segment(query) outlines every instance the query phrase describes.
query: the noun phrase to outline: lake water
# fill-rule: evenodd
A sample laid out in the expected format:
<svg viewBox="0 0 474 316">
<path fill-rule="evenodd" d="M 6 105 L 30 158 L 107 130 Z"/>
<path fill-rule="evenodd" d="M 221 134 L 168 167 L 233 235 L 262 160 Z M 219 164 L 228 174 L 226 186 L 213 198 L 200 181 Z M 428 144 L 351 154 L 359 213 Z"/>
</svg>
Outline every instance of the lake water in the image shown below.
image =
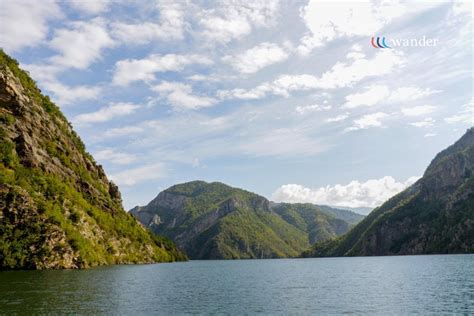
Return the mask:
<svg viewBox="0 0 474 316">
<path fill-rule="evenodd" d="M 418 313 L 440 314 L 451 313 L 474 314 L 474 255 L 445 255 L 438 256 L 370 257 L 344 258 L 215 261 L 193 261 L 182 263 L 147 265 L 113 266 L 79 271 L 16 271 L 0 272 L 0 313 L 36 313 L 179 314 L 187 313 L 204 314 L 252 314 L 256 313 L 273 314 L 337 314 L 346 313 L 395 314 Z"/>
</svg>

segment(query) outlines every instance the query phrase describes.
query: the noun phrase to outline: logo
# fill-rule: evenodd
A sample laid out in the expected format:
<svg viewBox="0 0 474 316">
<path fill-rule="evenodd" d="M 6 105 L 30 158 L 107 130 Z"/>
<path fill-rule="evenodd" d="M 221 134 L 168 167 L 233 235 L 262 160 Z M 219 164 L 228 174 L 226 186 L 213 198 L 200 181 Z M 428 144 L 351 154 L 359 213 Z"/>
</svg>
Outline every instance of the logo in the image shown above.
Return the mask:
<svg viewBox="0 0 474 316">
<path fill-rule="evenodd" d="M 385 42 L 385 37 L 382 37 L 382 40 L 379 39 L 381 39 L 380 37 L 376 37 L 376 43 L 375 41 L 375 37 L 372 37 L 371 40 L 371 45 L 375 48 L 391 48 Z"/>
<path fill-rule="evenodd" d="M 428 38 L 424 36 L 420 38 L 400 38 L 386 39 L 386 37 L 371 37 L 370 44 L 371 42 L 372 47 L 376 48 L 380 48 L 385 49 L 383 48 L 404 47 L 432 47 L 437 46 L 439 40 L 436 38 Z"/>
</svg>

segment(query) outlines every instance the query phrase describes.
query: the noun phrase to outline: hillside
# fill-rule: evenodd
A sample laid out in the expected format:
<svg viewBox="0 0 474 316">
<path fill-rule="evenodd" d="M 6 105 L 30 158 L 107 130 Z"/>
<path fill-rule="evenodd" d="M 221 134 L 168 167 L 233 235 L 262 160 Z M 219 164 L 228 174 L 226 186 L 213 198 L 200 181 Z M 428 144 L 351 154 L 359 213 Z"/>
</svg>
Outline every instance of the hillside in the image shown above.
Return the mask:
<svg viewBox="0 0 474 316">
<path fill-rule="evenodd" d="M 80 268 L 108 264 L 131 263 L 145 263 L 180 260 L 185 258 L 168 239 L 152 235 L 131 216 L 123 210 L 121 196 L 117 186 L 109 182 L 101 166 L 96 163 L 57 106 L 42 94 L 28 74 L 20 69 L 17 62 L 0 50 L 0 269 L 39 269 Z"/>
<path fill-rule="evenodd" d="M 193 259 L 228 259 L 294 257 L 309 247 L 311 243 L 339 236 L 349 230 L 351 224 L 328 213 L 322 211 L 316 206 L 308 204 L 297 205 L 272 203 L 263 197 L 241 189 L 234 188 L 218 182 L 208 183 L 201 181 L 195 181 L 174 186 L 162 192 L 146 206 L 132 208 L 131 213 L 154 232 L 169 237 Z"/>
<path fill-rule="evenodd" d="M 441 152 L 435 157 L 426 170 L 422 178 L 410 187 L 392 198 L 372 212 L 346 235 L 334 240 L 315 244 L 312 249 L 303 253 L 304 257 L 321 256 L 355 256 L 462 253 L 474 253 L 474 128 L 470 128 L 456 143 Z"/>
</svg>

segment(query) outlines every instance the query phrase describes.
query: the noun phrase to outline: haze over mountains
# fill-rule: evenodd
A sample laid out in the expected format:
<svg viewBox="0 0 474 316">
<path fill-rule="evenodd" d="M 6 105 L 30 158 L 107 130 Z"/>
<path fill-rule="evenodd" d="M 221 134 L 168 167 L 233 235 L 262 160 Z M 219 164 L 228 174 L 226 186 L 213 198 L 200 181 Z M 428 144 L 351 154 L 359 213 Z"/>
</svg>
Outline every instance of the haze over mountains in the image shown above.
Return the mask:
<svg viewBox="0 0 474 316">
<path fill-rule="evenodd" d="M 180 248 L 184 250 L 191 259 L 231 259 L 295 257 L 315 242 L 327 240 L 345 233 L 364 217 L 353 212 L 308 204 L 274 203 L 259 195 L 240 189 L 234 188 L 218 182 L 208 183 L 200 180 L 173 186 L 162 192 L 146 206 L 133 208 L 130 212 L 155 233 L 167 236 L 174 240 Z"/>
<path fill-rule="evenodd" d="M 0 269 L 42 269 L 81 268 L 107 264 L 130 263 L 146 263 L 181 260 L 186 257 L 177 250 L 171 241 L 151 234 L 138 224 L 135 219 L 123 210 L 120 191 L 117 186 L 108 180 L 101 166 L 96 163 L 57 106 L 41 93 L 27 73 L 21 70 L 16 62 L 0 50 Z"/>
</svg>

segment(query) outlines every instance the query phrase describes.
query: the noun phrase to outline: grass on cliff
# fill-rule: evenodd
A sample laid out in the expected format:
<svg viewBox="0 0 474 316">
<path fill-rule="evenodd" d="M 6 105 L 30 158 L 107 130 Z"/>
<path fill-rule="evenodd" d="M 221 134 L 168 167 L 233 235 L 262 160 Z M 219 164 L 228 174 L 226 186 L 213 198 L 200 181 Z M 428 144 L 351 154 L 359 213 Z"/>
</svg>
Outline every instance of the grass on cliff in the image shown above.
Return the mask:
<svg viewBox="0 0 474 316">
<path fill-rule="evenodd" d="M 30 246 L 41 241 L 48 227 L 57 227 L 66 233 L 67 241 L 66 247 L 71 247 L 75 253 L 79 254 L 78 265 L 83 267 L 114 263 L 150 262 L 152 258 L 155 262 L 180 260 L 185 259 L 169 239 L 155 236 L 141 227 L 132 216 L 124 211 L 119 201 L 112 199 L 100 176 L 87 170 L 84 166 L 73 159 L 74 155 L 81 155 L 95 165 L 93 158 L 86 152 L 84 144 L 59 109 L 48 97 L 43 95 L 27 72 L 20 69 L 17 61 L 7 55 L 0 48 L 0 68 L 8 67 L 20 82 L 28 96 L 48 113 L 59 130 L 56 142 L 46 141 L 40 145 L 50 156 L 57 158 L 66 167 L 74 173 L 75 177 L 67 177 L 45 171 L 38 167 L 27 167 L 23 165 L 16 151 L 16 146 L 9 136 L 16 123 L 16 117 L 0 107 L 0 185 L 13 188 L 8 196 L 13 201 L 0 201 L 11 218 L 3 217 L 0 209 L 0 268 L 26 268 L 34 266 L 39 256 L 50 257 L 61 249 L 49 250 L 43 247 L 35 253 Z M 16 188 L 23 188 L 35 203 L 32 209 L 43 221 L 25 224 L 17 218 L 16 210 L 8 210 L 8 203 L 13 203 L 15 198 L 23 198 Z M 97 193 L 89 194 L 83 186 L 93 188 Z M 58 136 L 67 140 L 59 145 L 60 140 Z"/>
</svg>

